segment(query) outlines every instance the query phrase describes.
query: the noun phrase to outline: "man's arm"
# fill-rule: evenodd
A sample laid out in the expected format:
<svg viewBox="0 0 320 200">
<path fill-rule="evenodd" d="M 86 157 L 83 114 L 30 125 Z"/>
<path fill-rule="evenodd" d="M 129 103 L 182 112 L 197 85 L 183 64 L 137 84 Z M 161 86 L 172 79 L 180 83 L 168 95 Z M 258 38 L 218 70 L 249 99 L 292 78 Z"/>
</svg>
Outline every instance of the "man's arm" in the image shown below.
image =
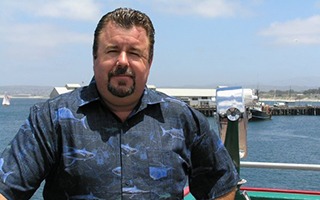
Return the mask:
<svg viewBox="0 0 320 200">
<path fill-rule="evenodd" d="M 0 195 L 0 200 L 7 200 L 1 193 Z"/>
<path fill-rule="evenodd" d="M 234 189 L 230 192 L 216 199 L 217 200 L 234 200 L 235 199 L 236 189 L 237 188 Z"/>
</svg>

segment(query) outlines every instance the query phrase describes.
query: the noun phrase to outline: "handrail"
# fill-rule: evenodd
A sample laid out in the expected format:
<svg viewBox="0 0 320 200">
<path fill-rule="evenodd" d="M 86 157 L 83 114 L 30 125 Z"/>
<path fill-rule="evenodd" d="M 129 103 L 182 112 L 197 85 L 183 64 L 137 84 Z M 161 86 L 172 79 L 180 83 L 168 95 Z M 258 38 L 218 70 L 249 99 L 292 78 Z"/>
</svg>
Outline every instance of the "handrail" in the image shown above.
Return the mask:
<svg viewBox="0 0 320 200">
<path fill-rule="evenodd" d="M 320 164 L 309 164 L 289 163 L 281 163 L 261 162 L 256 162 L 240 161 L 240 167 L 245 168 L 258 168 L 279 169 L 300 170 L 320 171 Z M 295 190 L 278 189 L 262 188 L 242 187 L 241 188 L 242 190 L 253 191 L 277 192 L 289 193 L 293 193 L 311 195 L 320 195 L 320 191 L 315 191 Z M 184 188 L 184 197 L 185 197 L 190 194 L 189 187 L 190 186 L 188 186 Z"/>
<path fill-rule="evenodd" d="M 262 162 L 253 162 L 241 161 L 240 164 L 241 167 L 250 168 L 261 168 L 278 169 L 282 169 L 301 170 L 307 170 L 316 171 L 320 171 L 320 165 L 318 164 L 307 164 L 289 163 L 280 163 Z"/>
<path fill-rule="evenodd" d="M 269 192 L 284 193 L 295 194 L 312 195 L 320 195 L 320 191 L 302 190 L 283 189 L 275 188 L 267 188 L 249 187 L 241 187 L 241 190 L 249 192 Z"/>
</svg>

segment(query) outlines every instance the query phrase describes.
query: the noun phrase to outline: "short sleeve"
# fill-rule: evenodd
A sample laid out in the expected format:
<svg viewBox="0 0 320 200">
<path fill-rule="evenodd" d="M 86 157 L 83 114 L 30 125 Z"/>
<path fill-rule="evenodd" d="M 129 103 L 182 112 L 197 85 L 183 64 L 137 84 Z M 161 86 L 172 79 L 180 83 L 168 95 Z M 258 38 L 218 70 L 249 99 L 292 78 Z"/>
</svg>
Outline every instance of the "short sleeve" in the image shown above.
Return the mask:
<svg viewBox="0 0 320 200">
<path fill-rule="evenodd" d="M 192 168 L 191 173 L 189 179 L 189 184 L 190 190 L 193 196 L 197 199 L 203 199 L 216 198 L 225 194 L 231 191 L 237 184 L 239 180 L 239 176 L 230 156 L 219 137 L 214 131 L 210 129 L 209 123 L 205 117 L 199 116 L 201 114 L 198 114 L 199 126 L 199 132 L 198 136 L 192 145 L 191 150 L 191 158 Z"/>
<path fill-rule="evenodd" d="M 0 191 L 7 199 L 29 199 L 38 188 L 48 172 L 53 159 L 52 146 L 52 140 L 50 132 L 53 130 L 48 122 L 50 118 L 48 114 L 43 114 L 48 112 L 47 110 L 36 105 L 31 108 L 31 111 L 29 117 L 21 127 L 15 137 L 2 153 L 0 157 L 1 176 L 0 185 Z"/>
</svg>

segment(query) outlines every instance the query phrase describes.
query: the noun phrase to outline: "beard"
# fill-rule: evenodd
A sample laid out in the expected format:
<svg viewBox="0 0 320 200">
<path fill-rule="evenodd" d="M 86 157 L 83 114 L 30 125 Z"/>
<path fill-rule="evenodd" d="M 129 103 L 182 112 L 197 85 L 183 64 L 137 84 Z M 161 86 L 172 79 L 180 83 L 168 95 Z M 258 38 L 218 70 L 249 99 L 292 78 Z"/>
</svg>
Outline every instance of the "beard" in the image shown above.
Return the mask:
<svg viewBox="0 0 320 200">
<path fill-rule="evenodd" d="M 125 85 L 127 84 L 125 83 L 120 82 L 119 81 L 118 86 L 115 86 L 110 83 L 110 80 L 108 83 L 108 91 L 115 96 L 123 98 L 124 97 L 126 97 L 134 93 L 135 89 L 135 80 L 134 83 L 131 87 L 127 88 Z"/>
<path fill-rule="evenodd" d="M 135 76 L 134 72 L 127 67 L 122 67 L 120 68 L 118 67 L 113 70 L 109 72 L 108 77 L 109 77 L 108 82 L 108 91 L 115 96 L 123 98 L 124 97 L 126 97 L 134 93 L 136 84 L 135 80 Z M 133 82 L 132 86 L 128 87 L 126 82 L 124 81 L 118 81 L 117 85 L 113 85 L 110 81 L 113 76 L 117 76 L 118 75 L 124 75 L 129 76 L 132 78 Z"/>
</svg>

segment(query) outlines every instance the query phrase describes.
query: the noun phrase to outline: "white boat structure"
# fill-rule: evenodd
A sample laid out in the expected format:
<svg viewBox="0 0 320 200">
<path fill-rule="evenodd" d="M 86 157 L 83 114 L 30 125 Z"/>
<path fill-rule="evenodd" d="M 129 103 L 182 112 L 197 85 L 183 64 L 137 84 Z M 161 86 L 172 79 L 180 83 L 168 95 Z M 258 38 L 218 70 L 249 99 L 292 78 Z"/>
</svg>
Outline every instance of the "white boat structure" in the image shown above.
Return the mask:
<svg viewBox="0 0 320 200">
<path fill-rule="evenodd" d="M 6 93 L 3 98 L 2 105 L 5 106 L 9 106 L 10 104 L 10 98 Z"/>
</svg>

